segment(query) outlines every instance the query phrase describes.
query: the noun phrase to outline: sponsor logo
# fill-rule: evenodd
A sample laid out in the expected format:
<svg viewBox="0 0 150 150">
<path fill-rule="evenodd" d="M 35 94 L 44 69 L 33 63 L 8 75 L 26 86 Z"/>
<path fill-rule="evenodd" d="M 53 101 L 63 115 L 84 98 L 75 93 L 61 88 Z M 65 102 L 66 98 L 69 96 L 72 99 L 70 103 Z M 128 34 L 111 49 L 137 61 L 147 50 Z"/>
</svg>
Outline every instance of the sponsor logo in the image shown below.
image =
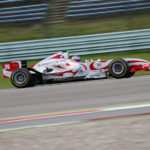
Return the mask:
<svg viewBox="0 0 150 150">
<path fill-rule="evenodd" d="M 4 69 L 6 70 L 10 70 L 10 64 L 4 64 Z"/>
</svg>

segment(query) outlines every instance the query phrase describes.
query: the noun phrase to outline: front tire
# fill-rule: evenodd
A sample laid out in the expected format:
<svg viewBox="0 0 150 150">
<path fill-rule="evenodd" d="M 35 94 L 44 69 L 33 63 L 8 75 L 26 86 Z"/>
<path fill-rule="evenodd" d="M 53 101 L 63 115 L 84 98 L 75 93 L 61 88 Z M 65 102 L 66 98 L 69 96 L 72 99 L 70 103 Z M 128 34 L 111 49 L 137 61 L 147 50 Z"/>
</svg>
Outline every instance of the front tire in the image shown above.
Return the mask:
<svg viewBox="0 0 150 150">
<path fill-rule="evenodd" d="M 119 78 L 123 78 L 127 76 L 128 76 L 128 75 L 130 71 L 129 67 L 126 61 L 122 59 L 115 59 L 110 63 L 109 68 L 109 72 L 112 77 L 119 79 Z"/>
<path fill-rule="evenodd" d="M 29 71 L 25 68 L 18 68 L 20 69 L 16 69 L 11 75 L 11 82 L 15 87 L 20 88 L 30 87 L 32 84 L 32 77 Z"/>
</svg>

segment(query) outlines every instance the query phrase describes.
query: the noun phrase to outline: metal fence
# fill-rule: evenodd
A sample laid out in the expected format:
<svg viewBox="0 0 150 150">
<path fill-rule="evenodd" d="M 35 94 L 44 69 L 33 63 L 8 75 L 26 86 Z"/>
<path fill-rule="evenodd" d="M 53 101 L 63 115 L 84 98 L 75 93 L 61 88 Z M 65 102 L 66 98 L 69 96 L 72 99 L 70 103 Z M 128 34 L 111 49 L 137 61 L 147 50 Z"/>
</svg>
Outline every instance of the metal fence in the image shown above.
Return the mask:
<svg viewBox="0 0 150 150">
<path fill-rule="evenodd" d="M 40 20 L 45 19 L 47 12 L 48 8 L 48 4 L 44 3 L 40 3 L 42 4 L 27 5 L 11 7 L 0 8 L 0 23 L 10 23 L 26 21 Z"/>
<path fill-rule="evenodd" d="M 106 17 L 113 15 L 115 16 L 120 14 L 127 15 L 131 14 L 133 12 L 137 13 L 149 11 L 150 9 L 150 4 L 149 0 L 96 0 L 40 0 L 36 1 L 22 0 L 1 0 L 0 3 L 0 24 L 16 23 L 20 22 L 25 23 L 39 23 L 39 20 L 40 21 L 44 23 L 52 23 L 59 22 L 68 21 L 74 18 L 77 20 L 79 20 L 83 18 L 87 20 L 92 18 L 93 16 Z"/>
<path fill-rule="evenodd" d="M 150 9 L 150 2 L 147 0 L 128 0 L 122 1 L 104 0 L 84 0 L 78 1 L 74 0 L 76 1 L 70 1 L 70 6 L 68 7 L 69 9 L 66 16 L 69 17 L 76 17 L 92 16 L 97 15 L 114 14 L 114 13 L 117 14 L 127 12 L 132 12 L 137 11 L 146 10 Z"/>
<path fill-rule="evenodd" d="M 81 36 L 68 37 L 62 38 L 58 38 L 39 40 L 26 41 L 22 42 L 1 43 L 0 46 L 0 62 L 6 62 L 20 60 L 24 60 L 41 59 L 46 57 L 59 51 L 63 49 L 67 49 L 70 51 L 70 55 L 82 55 L 95 54 L 102 53 L 117 52 L 124 51 L 139 50 L 150 49 L 150 29 L 147 29 L 143 30 L 137 30 L 122 32 L 118 32 L 101 34 L 97 34 Z"/>
</svg>

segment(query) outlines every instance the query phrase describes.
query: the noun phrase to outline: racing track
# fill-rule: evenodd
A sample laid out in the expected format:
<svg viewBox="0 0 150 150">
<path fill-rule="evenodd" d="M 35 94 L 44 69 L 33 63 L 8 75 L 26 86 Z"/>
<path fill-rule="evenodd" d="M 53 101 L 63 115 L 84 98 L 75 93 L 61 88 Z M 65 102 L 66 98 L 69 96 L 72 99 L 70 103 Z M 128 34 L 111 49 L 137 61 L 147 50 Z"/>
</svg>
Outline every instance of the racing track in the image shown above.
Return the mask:
<svg viewBox="0 0 150 150">
<path fill-rule="evenodd" d="M 71 110 L 76 110 L 81 109 L 115 105 L 132 103 L 139 102 L 150 102 L 150 86 L 149 82 L 150 80 L 150 76 L 141 76 L 139 77 L 134 77 L 127 79 L 116 79 L 85 81 L 77 82 L 61 83 L 30 88 L 22 89 L 8 89 L 0 91 L 0 118 L 12 117 L 19 116 L 35 114 L 40 114 L 44 113 L 57 112 Z M 126 110 L 125 114 L 123 111 L 123 115 L 128 115 L 134 112 L 134 114 L 137 110 L 141 113 L 150 113 L 150 107 L 146 108 L 142 108 L 134 110 Z M 91 119 L 97 118 L 99 114 L 95 113 L 95 116 L 92 116 Z M 119 115 L 122 111 L 117 111 L 115 115 Z M 103 118 L 107 116 L 107 114 L 103 114 Z"/>
</svg>

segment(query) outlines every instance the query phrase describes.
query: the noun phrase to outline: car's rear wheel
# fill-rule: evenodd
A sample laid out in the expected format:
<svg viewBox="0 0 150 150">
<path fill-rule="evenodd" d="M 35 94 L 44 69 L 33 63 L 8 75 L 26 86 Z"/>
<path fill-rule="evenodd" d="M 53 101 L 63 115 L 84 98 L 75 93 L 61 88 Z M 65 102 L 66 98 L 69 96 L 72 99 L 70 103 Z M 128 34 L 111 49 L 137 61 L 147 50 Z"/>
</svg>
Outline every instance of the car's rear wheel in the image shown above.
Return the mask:
<svg viewBox="0 0 150 150">
<path fill-rule="evenodd" d="M 130 72 L 129 67 L 126 61 L 122 59 L 115 59 L 110 63 L 109 68 L 109 72 L 112 77 L 117 78 L 122 78 L 126 77 L 129 73 Z"/>
<path fill-rule="evenodd" d="M 20 69 L 16 69 L 11 75 L 11 81 L 14 86 L 18 88 L 22 88 L 29 87 L 32 85 L 32 77 L 30 73 L 27 69 L 23 68 L 18 68 Z"/>
</svg>

